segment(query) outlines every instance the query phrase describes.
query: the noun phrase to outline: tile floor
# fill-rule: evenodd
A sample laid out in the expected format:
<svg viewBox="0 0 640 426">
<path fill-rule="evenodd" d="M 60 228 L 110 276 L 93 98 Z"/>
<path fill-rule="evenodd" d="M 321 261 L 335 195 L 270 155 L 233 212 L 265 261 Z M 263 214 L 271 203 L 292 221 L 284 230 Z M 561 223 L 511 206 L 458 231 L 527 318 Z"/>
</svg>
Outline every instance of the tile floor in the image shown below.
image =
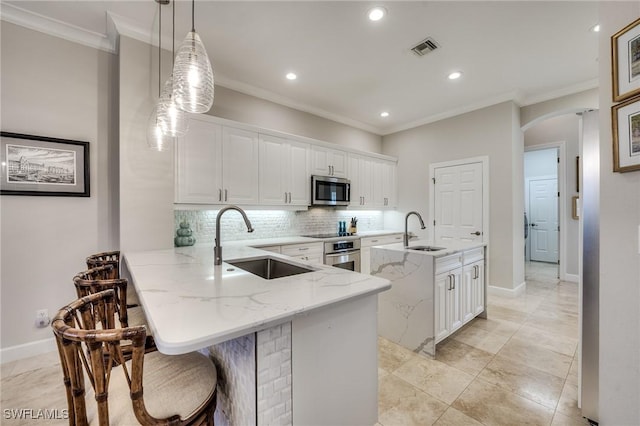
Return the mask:
<svg viewBox="0 0 640 426">
<path fill-rule="evenodd" d="M 437 346 L 437 360 L 427 359 L 381 338 L 379 344 L 379 426 L 428 425 L 588 425 L 576 405 L 577 389 L 578 297 L 577 284 L 557 281 L 555 266 L 534 263 L 526 265 L 527 292 L 515 300 L 490 295 L 488 301 L 489 319 L 476 319 Z M 20 421 L 7 419 L 5 409 L 13 408 L 61 410 L 66 408 L 66 399 L 62 391 L 61 374 L 57 351 L 36 357 L 1 365 L 0 407 L 2 411 L 0 423 L 9 425 L 46 424 L 66 424 L 64 420 L 29 419 Z"/>
<path fill-rule="evenodd" d="M 534 262 L 526 265 L 527 290 L 525 294 L 515 299 L 490 295 L 488 301 L 488 319 L 476 319 L 437 346 L 436 361 L 418 355 L 383 338 L 379 338 L 379 426 L 408 425 L 588 425 L 577 407 L 578 288 L 576 283 L 559 282 L 557 278 L 557 266 Z"/>
</svg>

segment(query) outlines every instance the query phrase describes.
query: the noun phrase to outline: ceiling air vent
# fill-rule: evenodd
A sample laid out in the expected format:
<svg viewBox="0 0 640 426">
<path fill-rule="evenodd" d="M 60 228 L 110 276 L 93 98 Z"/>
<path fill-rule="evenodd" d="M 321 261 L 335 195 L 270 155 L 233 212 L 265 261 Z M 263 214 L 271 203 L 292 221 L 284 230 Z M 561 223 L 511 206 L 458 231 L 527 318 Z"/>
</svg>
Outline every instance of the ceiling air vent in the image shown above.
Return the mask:
<svg viewBox="0 0 640 426">
<path fill-rule="evenodd" d="M 411 49 L 416 55 L 420 56 L 424 56 L 424 55 L 437 49 L 439 45 L 432 38 L 428 37 L 412 48 Z"/>
</svg>

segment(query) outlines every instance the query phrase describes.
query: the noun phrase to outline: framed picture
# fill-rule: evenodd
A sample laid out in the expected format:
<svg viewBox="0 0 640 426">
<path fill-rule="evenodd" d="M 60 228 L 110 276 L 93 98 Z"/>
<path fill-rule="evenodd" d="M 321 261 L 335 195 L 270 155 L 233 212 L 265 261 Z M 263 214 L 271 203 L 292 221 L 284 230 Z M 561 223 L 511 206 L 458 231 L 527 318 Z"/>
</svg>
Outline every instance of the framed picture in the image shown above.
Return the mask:
<svg viewBox="0 0 640 426">
<path fill-rule="evenodd" d="M 613 85 L 613 100 L 617 102 L 630 98 L 640 93 L 640 18 L 639 18 L 612 36 L 612 63 Z"/>
<path fill-rule="evenodd" d="M 625 172 L 629 171 L 640 170 L 640 97 L 637 97 L 612 107 L 612 123 L 613 145 L 614 172 Z"/>
<path fill-rule="evenodd" d="M 89 163 L 89 143 L 85 142 L 5 132 L 0 132 L 0 152 L 2 171 L 0 190 L 0 195 L 66 196 L 90 197 Z"/>
</svg>

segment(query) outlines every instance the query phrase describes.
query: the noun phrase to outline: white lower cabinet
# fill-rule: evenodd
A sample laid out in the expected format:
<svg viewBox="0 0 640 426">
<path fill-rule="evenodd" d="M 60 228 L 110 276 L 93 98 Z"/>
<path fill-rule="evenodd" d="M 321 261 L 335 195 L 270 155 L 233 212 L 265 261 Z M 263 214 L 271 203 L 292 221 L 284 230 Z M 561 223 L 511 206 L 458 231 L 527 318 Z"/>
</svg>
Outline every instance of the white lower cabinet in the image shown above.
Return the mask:
<svg viewBox="0 0 640 426">
<path fill-rule="evenodd" d="M 436 343 L 440 341 L 458 329 L 463 325 L 462 276 L 462 257 L 460 253 L 437 259 L 435 260 L 434 299 L 435 335 Z"/>
<path fill-rule="evenodd" d="M 398 243 L 402 242 L 402 234 L 398 234 L 386 235 L 378 237 L 365 237 L 361 238 L 361 253 L 360 251 L 361 259 L 361 273 L 367 274 L 371 274 L 371 247 L 374 246 Z"/>
<path fill-rule="evenodd" d="M 436 343 L 444 339 L 465 324 L 485 311 L 485 274 L 484 247 L 474 249 L 437 259 L 435 263 L 434 292 L 434 313 L 435 337 Z"/>
<path fill-rule="evenodd" d="M 307 261 L 314 263 L 323 263 L 323 252 L 324 250 L 323 243 L 320 242 L 316 243 L 309 243 L 285 245 L 281 246 L 281 253 L 294 258 Z"/>
</svg>

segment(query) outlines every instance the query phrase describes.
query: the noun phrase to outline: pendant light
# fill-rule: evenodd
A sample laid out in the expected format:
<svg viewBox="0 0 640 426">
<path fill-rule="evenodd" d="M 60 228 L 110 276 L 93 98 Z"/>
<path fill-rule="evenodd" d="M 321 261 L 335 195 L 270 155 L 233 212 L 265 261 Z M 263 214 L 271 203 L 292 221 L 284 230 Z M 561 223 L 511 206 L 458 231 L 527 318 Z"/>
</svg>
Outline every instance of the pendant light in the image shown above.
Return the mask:
<svg viewBox="0 0 640 426">
<path fill-rule="evenodd" d="M 157 109 L 158 118 L 163 124 L 162 128 L 163 132 L 166 136 L 175 137 L 184 136 L 188 130 L 188 118 L 186 113 L 177 106 L 173 92 L 174 77 L 173 72 L 165 83 L 159 102 Z M 175 57 L 175 0 L 173 0 L 173 7 L 172 43 L 172 61 Z"/>
<path fill-rule="evenodd" d="M 163 151 L 169 148 L 173 142 L 173 138 L 166 135 L 164 129 L 166 125 L 160 118 L 158 114 L 158 106 L 156 106 L 152 112 L 152 113 L 147 124 L 147 143 L 150 148 L 159 151 Z M 161 92 L 161 26 L 162 18 L 161 14 L 162 0 L 155 0 L 158 2 L 159 16 L 159 23 L 158 56 L 158 95 L 160 98 Z"/>
<path fill-rule="evenodd" d="M 174 77 L 173 84 L 173 92 L 174 98 L 179 108 L 186 112 L 197 113 L 205 113 L 212 107 L 214 96 L 214 81 L 213 70 L 205 48 L 199 36 L 195 30 L 195 0 L 192 0 L 192 29 L 187 35 L 179 49 L 175 60 L 173 73 Z"/>
</svg>

